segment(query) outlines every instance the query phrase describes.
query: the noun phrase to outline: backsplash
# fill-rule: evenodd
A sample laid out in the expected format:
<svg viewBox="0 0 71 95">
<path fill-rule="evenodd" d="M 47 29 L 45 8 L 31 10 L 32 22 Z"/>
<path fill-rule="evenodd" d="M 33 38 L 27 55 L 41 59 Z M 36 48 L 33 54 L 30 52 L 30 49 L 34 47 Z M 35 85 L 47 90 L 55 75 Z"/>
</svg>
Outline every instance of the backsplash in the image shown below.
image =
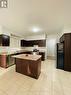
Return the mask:
<svg viewBox="0 0 71 95">
<path fill-rule="evenodd" d="M 17 48 L 5 47 L 0 46 L 0 52 L 15 52 L 13 51 L 21 50 L 21 48 Z"/>
<path fill-rule="evenodd" d="M 21 49 L 32 51 L 33 51 L 34 47 L 21 47 Z M 47 49 L 45 48 L 47 47 L 38 47 L 38 50 L 41 51 L 45 51 L 45 53 Z"/>
</svg>

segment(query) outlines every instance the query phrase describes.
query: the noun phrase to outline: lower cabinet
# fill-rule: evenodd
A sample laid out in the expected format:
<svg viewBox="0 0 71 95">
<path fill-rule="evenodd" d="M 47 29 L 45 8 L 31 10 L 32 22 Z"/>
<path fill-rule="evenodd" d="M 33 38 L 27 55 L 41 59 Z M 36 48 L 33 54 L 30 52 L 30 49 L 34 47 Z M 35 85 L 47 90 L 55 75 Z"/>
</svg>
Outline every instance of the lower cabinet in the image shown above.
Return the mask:
<svg viewBox="0 0 71 95">
<path fill-rule="evenodd" d="M 25 52 L 13 54 L 7 55 L 2 54 L 4 55 L 0 55 L 0 66 L 4 68 L 6 68 L 14 64 L 14 58 L 12 57 L 13 55 L 24 54 L 32 54 L 32 51 L 27 51 Z M 42 61 L 46 60 L 45 59 L 45 52 L 39 52 L 39 55 L 43 56 L 41 58 Z"/>
<path fill-rule="evenodd" d="M 4 68 L 6 68 L 6 55 L 0 55 L 0 66 Z"/>
<path fill-rule="evenodd" d="M 41 55 L 41 60 L 44 61 L 45 59 L 45 52 L 39 52 L 39 55 Z"/>
</svg>

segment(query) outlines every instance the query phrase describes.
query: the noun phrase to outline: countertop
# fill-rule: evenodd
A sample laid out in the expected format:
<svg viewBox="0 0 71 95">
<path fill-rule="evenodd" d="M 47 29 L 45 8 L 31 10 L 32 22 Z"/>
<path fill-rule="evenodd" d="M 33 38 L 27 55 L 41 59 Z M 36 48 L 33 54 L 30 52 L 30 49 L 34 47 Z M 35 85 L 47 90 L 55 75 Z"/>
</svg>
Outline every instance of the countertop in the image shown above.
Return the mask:
<svg viewBox="0 0 71 95">
<path fill-rule="evenodd" d="M 32 60 L 36 61 L 37 60 L 41 58 L 41 55 L 37 55 L 29 54 L 22 54 L 13 56 L 12 57 L 21 59 Z"/>
<path fill-rule="evenodd" d="M 18 53 L 27 52 L 31 52 L 33 51 L 24 50 L 20 49 L 22 50 L 12 51 L 6 51 L 2 52 L 4 51 L 0 52 L 0 55 L 9 55 Z"/>
<path fill-rule="evenodd" d="M 13 51 L 1 52 L 0 51 L 0 55 L 9 55 L 18 53 L 27 52 L 33 52 L 33 51 L 21 49 L 22 50 Z M 41 52 L 46 52 L 44 51 L 38 51 Z"/>
</svg>

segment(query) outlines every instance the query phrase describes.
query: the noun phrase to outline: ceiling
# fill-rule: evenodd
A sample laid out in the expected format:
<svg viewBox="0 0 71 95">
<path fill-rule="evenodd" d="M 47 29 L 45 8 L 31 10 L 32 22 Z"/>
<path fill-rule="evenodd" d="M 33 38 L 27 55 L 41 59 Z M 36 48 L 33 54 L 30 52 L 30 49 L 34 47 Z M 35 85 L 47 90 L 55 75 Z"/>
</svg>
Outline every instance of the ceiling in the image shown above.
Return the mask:
<svg viewBox="0 0 71 95">
<path fill-rule="evenodd" d="M 52 33 L 61 32 L 61 31 L 65 25 L 66 27 L 71 27 L 71 0 L 8 0 L 8 8 L 0 8 L 0 25 L 1 25 L 11 30 L 13 33 L 22 35 L 26 35 L 37 34 L 32 32 L 34 31 L 30 30 L 34 27 L 37 27 L 41 29 L 42 30 L 37 33 L 38 34 L 45 33 L 49 34 L 47 33 Z"/>
</svg>

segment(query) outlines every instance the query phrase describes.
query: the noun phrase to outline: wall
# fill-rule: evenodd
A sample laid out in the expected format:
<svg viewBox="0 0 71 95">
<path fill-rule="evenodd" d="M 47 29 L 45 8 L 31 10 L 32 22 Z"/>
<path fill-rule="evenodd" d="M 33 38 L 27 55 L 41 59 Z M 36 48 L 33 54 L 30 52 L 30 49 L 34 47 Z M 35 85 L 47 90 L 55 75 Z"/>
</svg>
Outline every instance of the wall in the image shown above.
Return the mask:
<svg viewBox="0 0 71 95">
<path fill-rule="evenodd" d="M 51 35 L 47 35 L 46 45 L 47 49 L 47 57 L 57 58 L 56 57 L 56 43 L 59 42 L 60 35 L 58 34 L 53 34 Z"/>
<path fill-rule="evenodd" d="M 7 47 L 3 46 L 5 47 L 1 46 L 0 47 L 0 52 L 5 51 L 10 51 L 14 50 L 12 51 L 20 49 L 20 40 L 21 38 L 17 36 L 13 35 L 11 35 L 12 31 L 3 26 L 0 26 L 0 34 L 4 34 L 10 36 L 10 46 L 5 46 Z"/>
<path fill-rule="evenodd" d="M 71 28 L 64 28 L 62 32 L 62 36 L 64 33 L 71 33 Z"/>
<path fill-rule="evenodd" d="M 43 35 L 39 35 L 27 36 L 23 39 L 27 40 L 34 40 L 45 39 L 45 34 L 41 34 Z"/>
<path fill-rule="evenodd" d="M 2 26 L 0 26 L 0 34 L 2 34 Z"/>
<path fill-rule="evenodd" d="M 13 48 L 11 47 L 15 48 L 19 48 L 20 46 L 20 37 L 16 36 L 12 35 L 14 36 L 11 36 L 12 31 L 3 26 L 0 27 L 1 31 L 1 34 L 4 34 L 10 36 L 10 47 Z"/>
<path fill-rule="evenodd" d="M 10 36 L 10 47 L 17 48 L 15 47 L 20 48 L 20 39 L 21 41 L 20 37 L 14 36 Z"/>
<path fill-rule="evenodd" d="M 10 34 L 11 30 L 8 29 L 3 26 L 2 29 L 2 34 L 4 34 L 10 36 Z"/>
</svg>

